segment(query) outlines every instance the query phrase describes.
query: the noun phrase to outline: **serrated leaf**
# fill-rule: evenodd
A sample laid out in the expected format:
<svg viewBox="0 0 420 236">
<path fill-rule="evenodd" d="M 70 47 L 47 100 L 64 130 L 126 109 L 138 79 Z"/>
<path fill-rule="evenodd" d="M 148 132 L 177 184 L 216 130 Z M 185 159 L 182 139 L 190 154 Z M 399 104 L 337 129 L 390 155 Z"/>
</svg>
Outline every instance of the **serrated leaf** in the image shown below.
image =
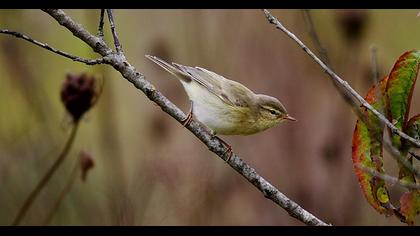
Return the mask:
<svg viewBox="0 0 420 236">
<path fill-rule="evenodd" d="M 408 121 L 410 105 L 413 91 L 417 77 L 420 59 L 420 51 L 416 50 L 412 50 L 407 52 L 400 56 L 390 73 L 386 88 L 386 94 L 387 114 L 388 118 L 395 126 L 401 130 L 404 130 Z M 401 137 L 395 134 L 391 134 L 392 145 L 401 151 L 402 156 L 407 158 L 410 163 L 412 163 L 412 158 L 407 155 L 407 149 L 403 146 L 406 146 L 405 141 L 401 139 Z M 400 178 L 410 182 L 415 182 L 415 177 L 411 172 L 399 162 L 400 169 L 399 176 Z"/>
<path fill-rule="evenodd" d="M 406 223 L 413 226 L 415 217 L 420 213 L 420 191 L 418 190 L 413 190 L 405 193 L 401 196 L 400 201 L 400 212 L 405 218 Z"/>
<path fill-rule="evenodd" d="M 368 123 L 367 124 L 361 120 L 357 121 L 352 140 L 352 158 L 356 175 L 365 197 L 372 207 L 381 213 L 390 212 L 390 208 L 389 195 L 384 180 L 381 179 L 366 172 L 363 168 L 370 168 L 375 170 L 380 173 L 384 174 L 383 161 L 383 150 L 382 145 L 384 126 L 377 117 L 369 111 L 365 110 L 363 112 Z M 377 86 L 372 86 L 366 95 L 365 100 L 380 112 L 384 112 L 384 100 L 385 90 L 387 82 L 387 78 L 383 78 Z"/>
</svg>

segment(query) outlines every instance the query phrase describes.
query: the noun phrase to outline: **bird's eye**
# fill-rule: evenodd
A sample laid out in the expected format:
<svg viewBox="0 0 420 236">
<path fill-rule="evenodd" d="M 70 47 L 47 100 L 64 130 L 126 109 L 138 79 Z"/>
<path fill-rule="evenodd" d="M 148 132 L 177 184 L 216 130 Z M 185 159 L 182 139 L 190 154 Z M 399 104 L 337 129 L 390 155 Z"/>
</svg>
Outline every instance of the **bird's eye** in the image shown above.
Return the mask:
<svg viewBox="0 0 420 236">
<path fill-rule="evenodd" d="M 276 111 L 272 110 L 270 110 L 270 112 L 272 115 L 276 115 L 278 113 Z"/>
</svg>

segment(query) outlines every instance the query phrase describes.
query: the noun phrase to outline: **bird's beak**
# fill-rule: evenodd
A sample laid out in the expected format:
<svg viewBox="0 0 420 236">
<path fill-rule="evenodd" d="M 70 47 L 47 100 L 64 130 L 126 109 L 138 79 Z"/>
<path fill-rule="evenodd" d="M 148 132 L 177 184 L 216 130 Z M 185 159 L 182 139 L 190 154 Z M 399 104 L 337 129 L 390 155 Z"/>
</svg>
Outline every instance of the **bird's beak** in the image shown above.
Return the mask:
<svg viewBox="0 0 420 236">
<path fill-rule="evenodd" d="M 285 115 L 284 119 L 292 121 L 296 121 L 298 120 L 288 114 L 286 114 L 286 117 Z"/>
</svg>

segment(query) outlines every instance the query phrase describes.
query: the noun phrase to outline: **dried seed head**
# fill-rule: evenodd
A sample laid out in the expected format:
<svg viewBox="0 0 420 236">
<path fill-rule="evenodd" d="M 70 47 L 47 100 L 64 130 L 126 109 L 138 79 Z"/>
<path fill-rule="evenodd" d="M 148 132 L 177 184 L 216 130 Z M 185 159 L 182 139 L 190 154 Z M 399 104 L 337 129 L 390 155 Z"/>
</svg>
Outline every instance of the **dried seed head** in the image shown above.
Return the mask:
<svg viewBox="0 0 420 236">
<path fill-rule="evenodd" d="M 89 110 L 92 106 L 98 94 L 95 88 L 95 77 L 91 76 L 90 77 L 83 73 L 79 75 L 67 74 L 66 79 L 63 84 L 61 91 L 61 99 L 65 106 L 67 110 L 73 118 L 73 122 L 78 122 L 84 113 Z"/>
<path fill-rule="evenodd" d="M 362 35 L 364 29 L 367 23 L 368 17 L 368 12 L 365 10 L 361 9 L 353 10 L 347 9 L 345 10 L 341 10 L 337 12 L 337 20 L 343 32 L 345 37 L 350 41 L 354 41 L 360 39 Z"/>
<path fill-rule="evenodd" d="M 81 169 L 81 177 L 82 181 L 85 181 L 87 176 L 88 171 L 94 167 L 94 162 L 90 154 L 84 151 L 82 151 L 80 155 L 81 155 L 80 165 Z"/>
</svg>

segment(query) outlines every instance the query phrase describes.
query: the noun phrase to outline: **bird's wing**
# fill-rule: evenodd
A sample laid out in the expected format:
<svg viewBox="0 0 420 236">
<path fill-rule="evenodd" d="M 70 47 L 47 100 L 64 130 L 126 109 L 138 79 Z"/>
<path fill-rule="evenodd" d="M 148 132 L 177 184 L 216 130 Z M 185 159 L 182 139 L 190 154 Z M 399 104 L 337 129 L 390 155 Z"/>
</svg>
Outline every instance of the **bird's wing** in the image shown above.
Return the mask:
<svg viewBox="0 0 420 236">
<path fill-rule="evenodd" d="M 249 97 L 252 92 L 241 84 L 227 79 L 222 76 L 215 73 L 206 69 L 199 67 L 191 67 L 173 63 L 174 66 L 177 67 L 184 72 L 190 74 L 192 79 L 202 86 L 204 87 L 221 99 L 224 102 L 232 106 L 241 107 L 245 107 L 249 106 L 248 102 L 250 101 Z M 242 88 L 244 89 L 237 89 Z"/>
<path fill-rule="evenodd" d="M 177 68 L 165 61 L 155 56 L 147 55 L 144 56 L 149 59 L 155 63 L 163 68 L 170 73 L 174 75 L 185 82 L 191 82 L 192 78 L 191 78 L 190 74 L 186 73 L 178 68 Z"/>
</svg>

